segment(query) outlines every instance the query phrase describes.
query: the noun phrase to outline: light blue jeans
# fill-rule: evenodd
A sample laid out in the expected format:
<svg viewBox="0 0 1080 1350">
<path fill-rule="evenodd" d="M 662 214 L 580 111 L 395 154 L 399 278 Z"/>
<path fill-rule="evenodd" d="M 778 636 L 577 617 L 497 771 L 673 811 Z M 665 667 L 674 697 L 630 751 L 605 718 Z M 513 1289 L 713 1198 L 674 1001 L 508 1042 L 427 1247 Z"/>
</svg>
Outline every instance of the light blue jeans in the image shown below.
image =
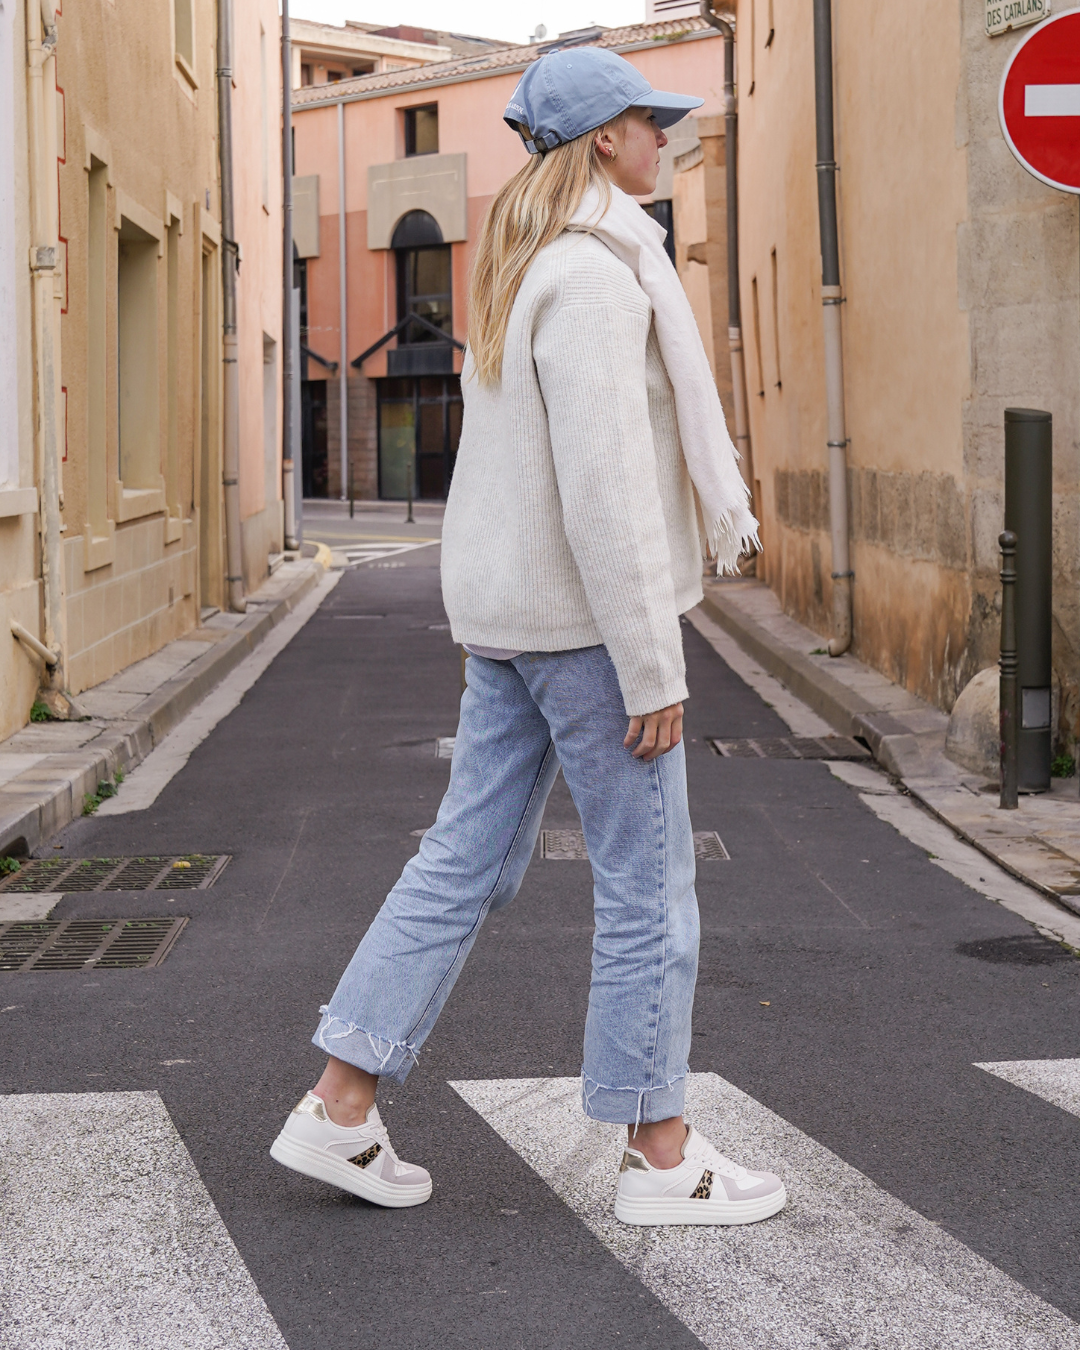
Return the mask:
<svg viewBox="0 0 1080 1350">
<path fill-rule="evenodd" d="M 581 818 L 594 880 L 595 929 L 582 1075 L 583 1108 L 590 1117 L 616 1123 L 653 1122 L 683 1113 L 699 935 L 694 856 L 682 745 L 650 763 L 635 758 L 622 744 L 628 726 L 615 670 L 604 646 L 554 653 L 527 653 L 503 662 L 470 655 L 448 787 L 436 820 L 367 931 L 324 1013 L 313 1042 L 332 1056 L 403 1083 L 463 967 L 486 915 L 514 900 L 534 850 L 546 801 L 560 764 Z"/>
</svg>

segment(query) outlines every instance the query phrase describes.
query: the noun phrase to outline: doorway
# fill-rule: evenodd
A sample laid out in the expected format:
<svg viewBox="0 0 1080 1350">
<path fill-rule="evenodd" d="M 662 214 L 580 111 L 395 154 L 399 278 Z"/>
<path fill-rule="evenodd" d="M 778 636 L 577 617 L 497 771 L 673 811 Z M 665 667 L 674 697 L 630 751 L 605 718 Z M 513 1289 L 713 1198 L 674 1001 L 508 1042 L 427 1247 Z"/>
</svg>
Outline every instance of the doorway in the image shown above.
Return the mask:
<svg viewBox="0 0 1080 1350">
<path fill-rule="evenodd" d="M 378 385 L 379 496 L 383 499 L 403 500 L 409 495 L 410 479 L 413 498 L 421 500 L 444 500 L 449 490 L 461 432 L 462 403 L 459 377 L 455 375 L 380 379 Z"/>
</svg>

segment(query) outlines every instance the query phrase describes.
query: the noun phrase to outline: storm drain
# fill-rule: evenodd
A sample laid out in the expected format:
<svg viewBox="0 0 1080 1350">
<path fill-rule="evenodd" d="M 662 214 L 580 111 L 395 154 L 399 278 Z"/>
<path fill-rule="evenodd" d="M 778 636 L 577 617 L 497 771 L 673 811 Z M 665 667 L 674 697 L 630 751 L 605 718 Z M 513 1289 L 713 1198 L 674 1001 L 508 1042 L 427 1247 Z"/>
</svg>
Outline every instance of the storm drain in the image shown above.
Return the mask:
<svg viewBox="0 0 1080 1350">
<path fill-rule="evenodd" d="M 549 860 L 589 860 L 582 831 L 569 829 L 548 829 L 541 831 L 541 858 Z M 700 860 L 730 860 L 730 856 L 720 836 L 714 831 L 694 832 L 693 838 L 696 858 Z"/>
<path fill-rule="evenodd" d="M 870 751 L 854 738 L 836 735 L 817 737 L 789 737 L 726 739 L 711 738 L 710 743 L 716 753 L 727 758 L 805 760 L 863 760 L 871 758 Z"/>
<path fill-rule="evenodd" d="M 166 890 L 170 891 L 206 889 L 215 882 L 230 859 L 230 855 L 181 855 L 123 858 L 52 858 L 25 861 L 18 871 L 0 880 L 0 893 L 70 893 Z"/>
<path fill-rule="evenodd" d="M 41 971 L 83 971 L 91 969 L 145 969 L 158 965 L 164 960 L 188 921 L 187 917 L 133 920 L 71 919 L 56 921 L 0 923 L 0 971 L 12 972 Z"/>
</svg>

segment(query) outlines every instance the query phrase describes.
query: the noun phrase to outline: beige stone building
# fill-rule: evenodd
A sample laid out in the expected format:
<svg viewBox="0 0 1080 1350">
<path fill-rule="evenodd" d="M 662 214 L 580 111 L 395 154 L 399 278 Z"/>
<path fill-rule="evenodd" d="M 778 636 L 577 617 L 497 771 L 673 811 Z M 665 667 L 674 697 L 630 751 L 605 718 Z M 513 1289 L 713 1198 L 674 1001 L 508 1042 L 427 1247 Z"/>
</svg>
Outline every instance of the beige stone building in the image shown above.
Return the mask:
<svg viewBox="0 0 1080 1350">
<path fill-rule="evenodd" d="M 226 514 L 224 496 L 221 177 L 218 137 L 218 7 L 210 0 L 182 0 L 148 8 L 126 0 L 55 11 L 49 0 L 0 8 L 0 298 L 8 317 L 0 348 L 0 618 L 22 631 L 0 650 L 0 737 L 23 725 L 41 686 L 79 693 L 194 627 L 205 609 L 226 605 Z M 275 0 L 234 0 L 233 119 L 238 277 L 239 533 L 244 589 L 257 587 L 282 549 L 280 342 L 281 324 L 280 39 Z"/>
<path fill-rule="evenodd" d="M 1003 527 L 1003 410 L 1017 404 L 1054 413 L 1054 668 L 1061 701 L 1058 742 L 1071 748 L 1080 729 L 1076 676 L 1080 646 L 1078 442 L 1080 435 L 1080 330 L 1076 199 L 1040 184 L 1014 161 L 998 128 L 997 93 L 1004 65 L 1024 33 L 987 37 L 983 0 L 911 9 L 833 0 L 834 60 L 848 473 L 854 589 L 854 654 L 947 710 L 970 678 L 998 656 L 998 535 Z M 793 0 L 738 0 L 739 159 L 741 284 L 756 492 L 766 548 L 759 568 L 787 610 L 823 633 L 830 632 L 831 579 L 821 278 L 815 169 L 813 32 L 809 12 Z"/>
</svg>

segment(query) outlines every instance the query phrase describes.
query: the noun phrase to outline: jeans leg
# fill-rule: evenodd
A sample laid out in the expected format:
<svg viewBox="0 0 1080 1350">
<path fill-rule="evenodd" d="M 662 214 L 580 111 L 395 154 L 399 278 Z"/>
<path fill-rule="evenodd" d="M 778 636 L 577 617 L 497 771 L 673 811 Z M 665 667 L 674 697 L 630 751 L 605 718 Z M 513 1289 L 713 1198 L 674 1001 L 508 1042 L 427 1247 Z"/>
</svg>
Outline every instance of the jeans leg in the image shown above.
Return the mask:
<svg viewBox="0 0 1080 1350">
<path fill-rule="evenodd" d="M 427 832 L 360 944 L 337 987 L 313 1040 L 320 1048 L 363 1069 L 403 1082 L 455 983 L 487 913 L 514 899 L 534 850 L 544 807 L 559 767 L 546 722 L 513 664 L 469 656 L 449 785 L 434 826 Z"/>
<path fill-rule="evenodd" d="M 684 748 L 680 746 L 648 764 L 636 758 L 621 745 L 628 726 L 615 671 L 605 647 L 563 653 L 527 656 L 515 659 L 548 722 L 565 777 L 580 813 L 594 877 L 595 929 L 583 1069 L 583 1105 L 587 1115 L 605 1121 L 630 1124 L 662 1120 L 682 1113 L 689 1054 L 699 935 L 693 843 L 687 797 Z"/>
</svg>

